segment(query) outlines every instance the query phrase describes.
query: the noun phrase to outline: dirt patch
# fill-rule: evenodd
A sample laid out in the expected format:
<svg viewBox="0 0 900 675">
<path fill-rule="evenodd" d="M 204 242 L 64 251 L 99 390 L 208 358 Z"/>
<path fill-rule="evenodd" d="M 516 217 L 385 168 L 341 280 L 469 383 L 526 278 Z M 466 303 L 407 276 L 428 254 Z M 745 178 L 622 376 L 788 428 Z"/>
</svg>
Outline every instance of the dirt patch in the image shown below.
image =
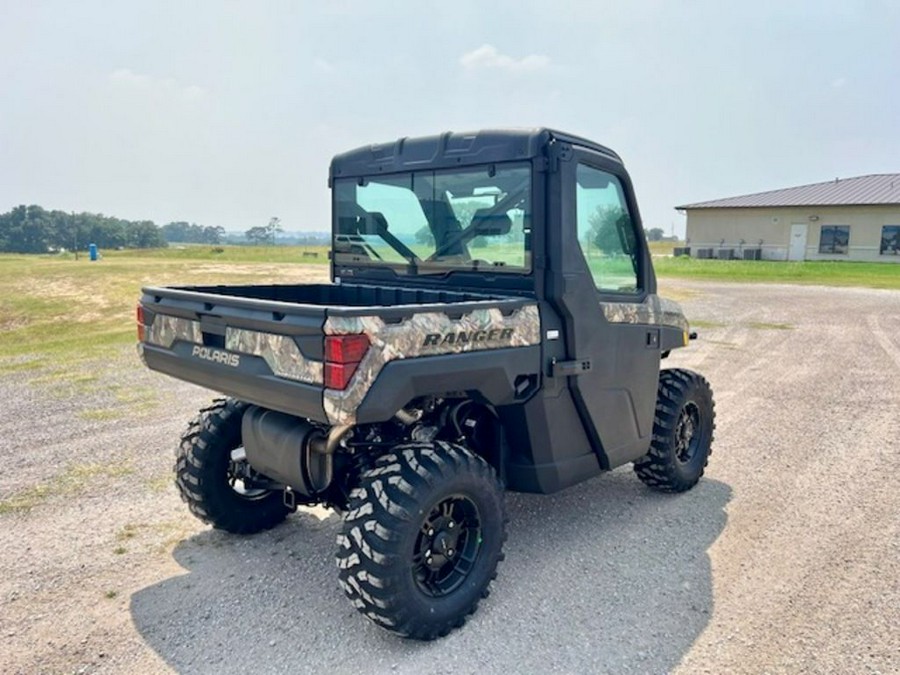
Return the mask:
<svg viewBox="0 0 900 675">
<path fill-rule="evenodd" d="M 192 266 L 194 271 L 198 275 L 226 275 L 230 276 L 241 275 L 256 277 L 263 277 L 299 283 L 308 283 L 326 281 L 328 277 L 328 268 L 324 266 L 271 264 L 247 263 L 249 264 L 229 263 L 220 264 L 212 263 L 198 263 Z"/>
</svg>

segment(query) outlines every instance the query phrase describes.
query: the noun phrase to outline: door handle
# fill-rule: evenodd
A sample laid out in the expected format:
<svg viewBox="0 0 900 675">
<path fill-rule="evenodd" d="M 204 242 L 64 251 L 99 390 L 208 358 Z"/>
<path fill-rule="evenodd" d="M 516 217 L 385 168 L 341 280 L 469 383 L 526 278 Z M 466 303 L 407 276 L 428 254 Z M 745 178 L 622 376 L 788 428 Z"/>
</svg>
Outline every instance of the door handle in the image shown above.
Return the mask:
<svg viewBox="0 0 900 675">
<path fill-rule="evenodd" d="M 567 361 L 558 361 L 554 358 L 551 362 L 551 377 L 560 377 L 577 376 L 592 371 L 592 363 L 591 359 L 579 359 Z"/>
</svg>

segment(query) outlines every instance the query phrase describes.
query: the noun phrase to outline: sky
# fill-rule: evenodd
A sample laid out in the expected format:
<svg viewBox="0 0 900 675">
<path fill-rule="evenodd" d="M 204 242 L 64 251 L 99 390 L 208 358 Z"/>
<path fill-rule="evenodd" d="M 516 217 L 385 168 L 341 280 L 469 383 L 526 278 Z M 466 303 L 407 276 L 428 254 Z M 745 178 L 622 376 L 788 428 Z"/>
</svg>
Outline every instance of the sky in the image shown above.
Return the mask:
<svg viewBox="0 0 900 675">
<path fill-rule="evenodd" d="M 900 172 L 900 1 L 587 1 L 578 2 L 484 1 L 178 2 L 52 2 L 0 0 L 0 213 L 20 203 L 165 223 L 182 220 L 240 231 L 278 216 L 286 230 L 329 230 L 328 164 L 332 155 L 358 146 L 410 136 L 493 127 L 547 126 L 590 138 L 618 151 L 631 174 L 645 226 L 683 233 L 685 224 L 675 205 L 859 175 Z"/>
</svg>

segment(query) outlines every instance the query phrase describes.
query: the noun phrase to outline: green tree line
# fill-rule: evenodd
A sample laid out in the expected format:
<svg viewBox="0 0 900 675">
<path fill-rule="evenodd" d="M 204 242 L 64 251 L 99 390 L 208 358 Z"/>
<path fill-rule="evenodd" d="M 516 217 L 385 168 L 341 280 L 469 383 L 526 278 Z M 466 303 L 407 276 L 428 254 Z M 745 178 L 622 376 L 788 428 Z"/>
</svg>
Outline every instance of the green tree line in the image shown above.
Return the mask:
<svg viewBox="0 0 900 675">
<path fill-rule="evenodd" d="M 182 221 L 165 224 L 161 228 L 162 234 L 167 242 L 174 243 L 221 244 L 226 234 L 224 228 L 217 226 L 203 226 Z"/>
<path fill-rule="evenodd" d="M 49 211 L 37 205 L 20 205 L 0 215 L 0 251 L 22 253 L 45 253 L 57 250 L 84 250 L 91 242 L 102 248 L 155 248 L 168 246 L 161 229 L 150 220 L 132 221 L 91 213 L 72 214 L 57 210 Z"/>
</svg>

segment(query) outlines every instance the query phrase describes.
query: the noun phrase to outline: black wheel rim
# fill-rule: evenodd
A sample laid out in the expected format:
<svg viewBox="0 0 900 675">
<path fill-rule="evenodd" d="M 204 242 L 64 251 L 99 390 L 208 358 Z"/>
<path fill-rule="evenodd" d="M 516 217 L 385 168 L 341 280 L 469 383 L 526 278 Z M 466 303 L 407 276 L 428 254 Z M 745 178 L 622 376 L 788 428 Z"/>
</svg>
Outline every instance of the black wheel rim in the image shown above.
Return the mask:
<svg viewBox="0 0 900 675">
<path fill-rule="evenodd" d="M 249 477 L 249 465 L 246 459 L 246 453 L 242 446 L 231 451 L 227 469 L 227 482 L 236 495 L 243 499 L 250 501 L 254 501 L 262 499 L 269 495 L 270 491 L 265 489 L 253 487 Z"/>
<path fill-rule="evenodd" d="M 482 541 L 482 532 L 480 515 L 477 507 L 471 499 L 462 495 L 452 495 L 437 503 L 430 511 L 424 520 L 416 539 L 413 561 L 413 573 L 417 585 L 427 596 L 440 597 L 450 594 L 462 585 L 471 572 L 478 558 Z"/>
<path fill-rule="evenodd" d="M 697 455 L 697 451 L 701 441 L 700 425 L 701 421 L 699 407 L 691 401 L 686 403 L 682 409 L 675 427 L 675 447 L 677 460 L 682 463 L 688 463 Z"/>
</svg>

